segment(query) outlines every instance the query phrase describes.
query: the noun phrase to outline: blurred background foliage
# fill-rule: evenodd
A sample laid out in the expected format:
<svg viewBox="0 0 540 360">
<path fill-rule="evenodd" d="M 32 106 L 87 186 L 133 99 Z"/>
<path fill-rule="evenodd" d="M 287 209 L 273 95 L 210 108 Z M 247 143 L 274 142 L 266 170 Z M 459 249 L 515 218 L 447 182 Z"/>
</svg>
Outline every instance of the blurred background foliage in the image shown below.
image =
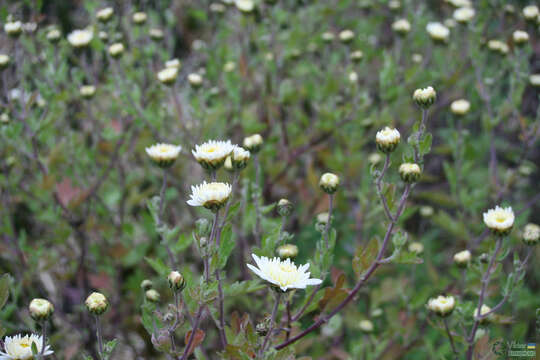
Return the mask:
<svg viewBox="0 0 540 360">
<path fill-rule="evenodd" d="M 441 0 L 404 1 L 362 0 L 321 1 L 281 0 L 274 5 L 256 0 L 256 10 L 247 16 L 226 2 L 177 0 L 135 1 L 3 1 L 0 5 L 0 22 L 9 16 L 39 25 L 16 40 L 0 34 L 0 52 L 10 54 L 13 63 L 2 73 L 1 111 L 11 119 L 0 126 L 0 155 L 1 216 L 0 271 L 9 274 L 10 298 L 0 315 L 2 327 L 7 334 L 34 328 L 25 308 L 32 297 L 48 297 L 56 306 L 51 342 L 59 359 L 80 358 L 82 348 L 89 352 L 95 341 L 80 303 L 92 289 L 101 289 L 112 301 L 104 322 L 105 337 L 120 339 L 116 358 L 159 359 L 141 322 L 139 309 L 144 297 L 139 282 L 150 277 L 166 302 L 170 300 L 165 279 L 160 273 L 166 258 L 145 202 L 160 191 L 161 174 L 148 159 L 143 149 L 159 140 L 183 145 L 183 155 L 171 170 L 171 185 L 167 191 L 166 222 L 180 227 L 184 237 L 190 237 L 196 218 L 209 215 L 186 205 L 189 188 L 205 176 L 189 152 L 194 144 L 215 138 L 241 143 L 244 136 L 259 132 L 266 142 L 259 156 L 263 168 L 264 230 L 274 229 L 281 221 L 271 205 L 284 196 L 296 205 L 287 227 L 300 249 L 298 261 L 310 261 L 320 234 L 315 230 L 315 216 L 329 207 L 318 186 L 318 178 L 326 170 L 339 174 L 343 183 L 335 201 L 334 226 L 338 232 L 332 279 L 344 272 L 349 288 L 356 282 L 351 259 L 370 239 L 384 235 L 384 213 L 374 189 L 371 169 L 382 164 L 375 154 L 375 132 L 387 125 L 398 127 L 404 143 L 421 114 L 410 98 L 416 88 L 432 85 L 439 95 L 426 127 L 433 135 L 432 153 L 425 159 L 424 174 L 399 222 L 409 241 L 419 241 L 424 247 L 421 264 L 392 264 L 381 267 L 356 300 L 320 330 L 295 345 L 297 354 L 319 359 L 446 359 L 452 354 L 441 324 L 427 314 L 425 301 L 442 292 L 456 295 L 464 313 L 471 313 L 480 289 L 480 265 L 476 257 L 493 248 L 492 238 L 483 236 L 482 212 L 502 201 L 519 213 L 509 246 L 523 258 L 520 231 L 527 222 L 539 223 L 538 87 L 529 84 L 529 75 L 540 72 L 538 24 L 524 21 L 521 11 L 528 1 L 476 0 L 476 16 L 469 25 L 453 24 L 448 45 L 435 44 L 424 30 L 428 22 L 451 19 L 454 6 Z M 487 326 L 478 351 L 488 354 L 488 343 L 499 338 L 524 342 L 536 339 L 535 320 L 540 284 L 537 246 L 524 281 L 501 310 L 495 324 Z M 227 282 L 249 278 L 244 265 L 248 251 L 237 244 L 250 244 L 255 216 L 251 196 L 254 167 L 249 165 L 241 177 L 242 213 L 234 223 L 237 246 L 227 267 Z M 227 314 L 249 312 L 254 323 L 270 308 L 265 292 L 258 298 L 232 292 L 227 297 Z M 90 49 L 74 52 L 64 34 L 93 25 L 95 36 Z M 174 88 L 163 87 L 155 76 L 171 58 L 179 58 L 183 65 Z M 401 145 L 392 157 L 387 198 L 399 196 L 400 183 L 397 170 L 406 147 Z M 181 270 L 188 278 L 200 275 L 200 259 L 189 247 L 180 253 Z M 452 264 L 453 253 L 469 248 L 476 260 L 466 275 Z M 490 286 L 487 304 L 496 305 L 506 280 L 504 272 L 498 271 Z M 450 102 L 462 98 L 471 102 L 471 111 L 461 118 L 450 112 Z M 505 56 L 487 49 L 486 41 L 497 38 L 508 42 L 511 50 Z M 510 38 L 516 29 L 528 30 L 531 42 L 523 48 L 514 47 Z M 105 6 L 113 6 L 116 14 L 110 24 L 97 23 L 94 13 Z M 411 21 L 411 32 L 402 37 L 392 31 L 391 24 L 402 17 Z M 107 55 L 108 44 L 119 41 L 127 47 L 124 55 L 116 61 Z M 82 98 L 78 89 L 85 84 L 96 85 L 96 94 L 90 101 Z M 64 35 L 56 45 L 47 41 L 46 33 L 54 25 Z M 138 10 L 149 14 L 146 24 L 136 27 L 130 17 Z M 199 89 L 189 85 L 187 75 L 201 73 L 204 82 Z M 339 41 L 338 33 L 348 28 L 356 35 L 348 45 Z M 358 326 L 363 318 L 374 322 L 374 332 L 365 335 Z M 215 334 L 206 339 L 206 353 L 197 356 L 212 358 Z M 161 28 L 165 37 L 157 42 L 148 36 L 150 28 Z M 454 317 L 455 332 L 470 320 Z M 351 61 L 351 53 L 360 49 L 362 61 Z M 305 316 L 297 326 L 309 326 L 312 316 Z M 334 33 L 335 40 L 324 41 L 324 32 Z M 502 268 L 509 269 L 513 260 L 508 256 Z"/>
</svg>

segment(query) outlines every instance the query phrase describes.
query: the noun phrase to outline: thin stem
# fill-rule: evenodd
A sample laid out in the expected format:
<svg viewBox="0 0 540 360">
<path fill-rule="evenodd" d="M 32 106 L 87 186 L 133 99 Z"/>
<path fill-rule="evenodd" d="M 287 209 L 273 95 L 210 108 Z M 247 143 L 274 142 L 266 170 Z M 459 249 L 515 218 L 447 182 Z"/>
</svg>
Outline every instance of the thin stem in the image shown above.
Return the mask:
<svg viewBox="0 0 540 360">
<path fill-rule="evenodd" d="M 327 251 L 329 248 L 329 235 L 330 225 L 332 217 L 333 205 L 333 199 L 334 195 L 333 194 L 329 194 L 329 203 L 328 220 L 326 223 L 324 232 L 325 244 Z"/>
<path fill-rule="evenodd" d="M 174 323 L 170 326 L 168 330 L 170 338 L 172 352 L 174 353 L 176 352 L 176 348 L 174 332 L 176 329 L 179 323 L 180 318 L 179 309 L 179 292 L 175 290 L 173 290 L 175 305 L 175 319 Z"/>
<path fill-rule="evenodd" d="M 287 322 L 286 335 L 286 340 L 289 340 L 291 331 L 291 325 L 292 321 L 290 305 L 290 300 L 287 300 L 286 305 Z"/>
<path fill-rule="evenodd" d="M 95 315 L 96 325 L 96 335 L 98 342 L 98 352 L 100 359 L 103 359 L 103 343 L 101 326 L 99 316 L 97 315 Z"/>
<path fill-rule="evenodd" d="M 260 203 L 262 188 L 260 184 L 261 174 L 261 168 L 258 156 L 258 154 L 254 154 L 254 164 L 256 169 L 255 190 L 254 198 L 254 202 L 256 213 L 255 236 L 255 243 L 260 245 L 261 241 L 261 231 L 262 233 L 261 224 L 261 219 L 262 215 L 261 214 Z"/>
<path fill-rule="evenodd" d="M 47 323 L 48 322 L 45 321 L 41 322 L 42 330 L 42 345 L 38 358 L 40 360 L 44 358 L 44 353 L 46 348 L 47 336 Z"/>
<path fill-rule="evenodd" d="M 274 323 L 277 313 L 282 293 L 278 290 L 276 293 L 276 300 L 272 311 L 269 328 L 268 332 L 261 347 L 259 351 L 259 357 L 261 357 L 264 352 L 269 341 L 272 335 L 272 334 L 274 327 Z"/>
<path fill-rule="evenodd" d="M 217 211 L 214 215 L 214 219 L 212 225 L 211 233 L 209 238 L 205 247 L 204 262 L 204 266 L 205 282 L 209 282 L 210 278 L 209 271 L 209 260 L 208 256 L 209 254 L 208 249 L 211 245 L 214 239 L 216 231 L 217 231 L 217 226 L 219 219 L 219 211 Z"/>
<path fill-rule="evenodd" d="M 222 286 L 222 282 L 220 276 L 220 272 L 219 267 L 216 271 L 216 279 L 218 283 L 218 297 L 217 302 L 218 300 L 219 316 L 219 332 L 221 344 L 224 349 L 227 345 L 227 340 L 225 332 L 225 325 L 224 302 L 224 296 Z"/>
<path fill-rule="evenodd" d="M 477 309 L 475 313 L 475 321 L 472 328 L 471 332 L 467 340 L 469 344 L 467 352 L 467 360 L 471 360 L 473 356 L 474 344 L 475 337 L 481 318 L 480 319 L 482 306 L 484 303 L 484 299 L 486 291 L 491 275 L 491 271 L 493 266 L 495 262 L 496 257 L 502 245 L 502 237 L 499 237 L 497 241 L 496 246 L 485 273 L 484 274 L 482 280 L 482 286 L 479 298 Z"/>
<path fill-rule="evenodd" d="M 316 285 L 311 294 L 309 298 L 301 309 L 292 317 L 292 321 L 295 321 L 299 319 L 303 314 L 308 307 L 313 301 L 315 297 L 316 294 L 320 288 L 322 284 L 323 283 Z"/>
<path fill-rule="evenodd" d="M 382 170 L 380 174 L 377 178 L 376 180 L 376 184 L 377 192 L 383 205 L 385 213 L 389 220 L 393 222 L 394 220 L 387 203 L 386 199 L 383 194 L 382 191 L 382 180 L 389 166 L 390 162 L 390 153 L 388 153 L 385 158 L 385 162 Z"/>
<path fill-rule="evenodd" d="M 189 351 L 193 343 L 202 315 L 204 307 L 201 305 L 197 313 L 194 321 L 193 328 L 187 343 L 183 354 L 181 358 L 181 360 L 185 360 L 187 359 L 189 355 Z"/>
<path fill-rule="evenodd" d="M 168 173 L 166 169 L 164 169 L 163 174 L 163 180 L 162 185 L 160 191 L 159 199 L 158 216 L 157 223 L 158 221 L 158 226 L 161 226 L 163 222 L 162 218 L 163 216 L 164 204 L 165 200 L 164 199 L 167 186 L 167 175 Z M 176 263 L 173 252 L 170 247 L 165 238 L 162 238 L 162 242 L 165 247 L 168 254 L 170 264 L 171 268 L 176 268 Z"/>
<path fill-rule="evenodd" d="M 456 356 L 457 358 L 458 353 L 454 343 L 453 337 L 450 331 L 448 324 L 447 317 L 443 318 L 443 322 L 445 326 L 445 327 L 451 346 L 453 352 Z"/>
</svg>

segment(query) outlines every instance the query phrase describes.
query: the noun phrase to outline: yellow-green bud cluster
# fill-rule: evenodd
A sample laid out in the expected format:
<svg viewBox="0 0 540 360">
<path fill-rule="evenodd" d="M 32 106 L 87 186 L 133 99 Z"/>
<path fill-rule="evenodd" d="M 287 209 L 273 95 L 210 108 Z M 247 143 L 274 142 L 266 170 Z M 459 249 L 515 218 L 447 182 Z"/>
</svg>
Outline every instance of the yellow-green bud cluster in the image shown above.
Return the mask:
<svg viewBox="0 0 540 360">
<path fill-rule="evenodd" d="M 88 296 L 85 302 L 86 307 L 89 312 L 94 315 L 98 316 L 104 313 L 108 308 L 109 304 L 107 298 L 102 294 L 98 292 L 94 292 Z"/>
</svg>

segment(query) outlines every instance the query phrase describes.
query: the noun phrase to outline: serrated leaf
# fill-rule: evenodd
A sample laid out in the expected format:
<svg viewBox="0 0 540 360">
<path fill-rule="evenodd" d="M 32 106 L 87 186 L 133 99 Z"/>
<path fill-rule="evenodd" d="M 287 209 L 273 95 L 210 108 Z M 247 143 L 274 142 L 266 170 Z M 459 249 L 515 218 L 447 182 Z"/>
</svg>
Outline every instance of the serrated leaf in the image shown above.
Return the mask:
<svg viewBox="0 0 540 360">
<path fill-rule="evenodd" d="M 176 253 L 185 251 L 192 243 L 194 239 L 193 236 L 185 234 L 181 233 L 183 234 L 180 234 L 177 242 L 175 246 L 174 245 L 174 249 Z"/>
</svg>

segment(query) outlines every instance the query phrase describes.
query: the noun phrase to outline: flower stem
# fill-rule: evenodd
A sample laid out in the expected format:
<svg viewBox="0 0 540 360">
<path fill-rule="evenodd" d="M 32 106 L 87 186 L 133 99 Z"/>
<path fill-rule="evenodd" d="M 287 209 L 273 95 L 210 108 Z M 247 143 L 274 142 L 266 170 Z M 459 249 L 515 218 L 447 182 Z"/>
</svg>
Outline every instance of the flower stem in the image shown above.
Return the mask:
<svg viewBox="0 0 540 360">
<path fill-rule="evenodd" d="M 282 293 L 278 291 L 276 296 L 276 300 L 272 311 L 269 328 L 268 332 L 261 347 L 259 351 L 259 358 L 263 355 L 267 345 L 272 335 L 272 334 L 274 327 L 274 321 L 276 317 L 281 297 Z"/>
<path fill-rule="evenodd" d="M 99 316 L 97 315 L 95 315 L 96 325 L 96 335 L 98 342 L 98 354 L 100 359 L 103 359 L 103 343 L 101 326 Z"/>
<path fill-rule="evenodd" d="M 41 322 L 42 332 L 42 346 L 39 354 L 38 357 L 39 360 L 43 359 L 46 346 L 47 328 L 47 323 L 48 322 L 45 321 Z"/>
<path fill-rule="evenodd" d="M 261 168 L 258 156 L 258 154 L 254 154 L 254 163 L 256 171 L 255 187 L 254 198 L 254 202 L 256 214 L 256 218 L 255 231 L 254 233 L 255 237 L 255 243 L 260 245 L 261 241 L 261 231 L 262 233 L 261 224 L 261 219 L 262 215 L 261 214 L 260 203 L 262 192 L 262 188 L 260 183 L 261 177 Z"/>
<path fill-rule="evenodd" d="M 325 244 L 327 251 L 329 248 L 329 235 L 330 225 L 332 217 L 333 205 L 333 199 L 334 195 L 333 194 L 329 194 L 329 205 L 328 216 L 328 220 L 326 223 L 324 232 Z"/>
<path fill-rule="evenodd" d="M 450 331 L 448 324 L 448 323 L 446 316 L 443 320 L 445 327 L 451 346 L 453 352 L 456 356 L 457 358 L 458 353 L 454 343 L 453 337 Z"/>
</svg>

